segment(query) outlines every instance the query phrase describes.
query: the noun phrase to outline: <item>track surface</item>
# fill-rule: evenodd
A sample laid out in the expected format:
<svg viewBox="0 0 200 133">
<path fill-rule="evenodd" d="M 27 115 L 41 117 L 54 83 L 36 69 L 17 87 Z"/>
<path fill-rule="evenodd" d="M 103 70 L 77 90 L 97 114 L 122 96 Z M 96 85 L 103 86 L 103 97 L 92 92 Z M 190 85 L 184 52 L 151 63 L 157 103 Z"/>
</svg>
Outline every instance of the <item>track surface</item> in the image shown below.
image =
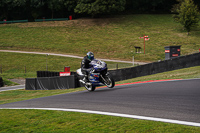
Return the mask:
<svg viewBox="0 0 200 133">
<path fill-rule="evenodd" d="M 13 90 L 24 89 L 25 87 L 25 85 L 16 85 L 18 86 L 14 86 L 4 87 L 0 87 L 0 92 L 3 91 L 8 91 Z"/>
<path fill-rule="evenodd" d="M 51 108 L 74 109 L 89 110 L 98 111 L 127 114 L 143 116 L 177 120 L 182 121 L 186 121 L 191 122 L 200 123 L 200 79 L 194 79 L 192 80 L 183 80 L 175 81 L 161 82 L 141 84 L 135 84 L 131 85 L 117 86 L 111 89 L 109 88 L 100 88 L 92 92 L 84 91 L 66 94 L 59 95 L 40 98 L 29 100 L 12 103 L 4 104 L 0 105 L 0 108 Z"/>
</svg>

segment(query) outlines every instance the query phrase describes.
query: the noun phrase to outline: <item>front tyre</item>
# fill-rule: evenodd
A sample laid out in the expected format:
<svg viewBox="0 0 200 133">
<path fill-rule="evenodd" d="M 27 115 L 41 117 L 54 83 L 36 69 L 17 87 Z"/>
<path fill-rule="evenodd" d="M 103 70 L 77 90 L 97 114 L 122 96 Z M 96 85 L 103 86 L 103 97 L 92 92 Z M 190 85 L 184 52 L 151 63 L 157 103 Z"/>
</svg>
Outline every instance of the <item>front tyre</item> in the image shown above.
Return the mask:
<svg viewBox="0 0 200 133">
<path fill-rule="evenodd" d="M 107 75 L 106 74 L 103 78 L 103 81 L 105 85 L 109 88 L 113 88 L 115 86 L 115 82 L 113 78 L 111 76 Z"/>
</svg>

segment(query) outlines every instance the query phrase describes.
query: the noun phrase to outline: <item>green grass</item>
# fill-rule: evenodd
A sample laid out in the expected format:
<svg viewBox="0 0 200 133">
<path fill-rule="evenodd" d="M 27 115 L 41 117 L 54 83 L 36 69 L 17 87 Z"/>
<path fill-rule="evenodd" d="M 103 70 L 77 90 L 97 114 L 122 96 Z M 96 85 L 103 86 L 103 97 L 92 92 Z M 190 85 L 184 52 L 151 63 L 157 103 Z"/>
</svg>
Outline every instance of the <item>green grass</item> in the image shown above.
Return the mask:
<svg viewBox="0 0 200 133">
<path fill-rule="evenodd" d="M 103 58 L 117 59 L 128 60 L 132 60 L 132 56 L 134 56 L 135 60 L 144 61 L 152 61 L 163 60 L 165 57 L 164 46 L 175 45 L 181 45 L 181 54 L 186 55 L 192 53 L 197 52 L 200 47 L 200 28 L 198 27 L 192 30 L 191 34 L 188 37 L 186 31 L 184 31 L 181 25 L 173 21 L 172 15 L 167 14 L 153 15 L 141 14 L 136 15 L 131 15 L 117 16 L 113 18 L 91 19 L 81 19 L 68 21 L 48 22 L 40 22 L 16 24 L 0 25 L 0 49 L 9 49 L 33 51 L 42 51 L 60 53 L 66 53 L 75 55 L 79 55 L 83 56 L 89 51 L 93 51 L 96 57 Z M 143 53 L 139 54 L 135 53 L 135 49 L 134 46 L 141 46 L 143 49 L 143 40 L 138 38 L 144 35 L 144 34 L 150 36 L 150 41 L 146 41 L 146 47 L 145 56 Z"/>
<path fill-rule="evenodd" d="M 115 117 L 111 116 L 98 115 L 94 114 L 89 114 L 70 112 L 57 111 L 27 110 L 0 110 L 0 132 L 10 133 L 27 132 L 50 132 L 54 133 L 79 132 L 104 132 L 108 133 L 113 132 L 137 132 L 135 133 L 144 132 L 155 132 L 166 133 L 177 132 L 184 133 L 193 132 L 195 133 L 200 132 L 200 127 L 195 127 L 166 123 L 150 121 L 132 119 L 128 118 Z"/>
<path fill-rule="evenodd" d="M 48 70 L 51 71 L 64 71 L 64 66 L 70 66 L 72 71 L 75 71 L 78 67 L 79 69 L 80 65 L 81 59 L 70 58 L 55 56 L 50 55 L 48 56 L 44 55 L 30 54 L 9 53 L 4 52 L 0 52 L 0 58 L 1 56 L 0 62 L 0 66 L 2 69 L 2 74 L 13 73 L 11 74 L 21 73 L 21 75 L 26 75 L 34 73 L 34 76 L 36 76 L 36 71 L 46 71 L 46 65 L 48 65 Z M 25 72 L 26 70 L 26 74 Z"/>
<path fill-rule="evenodd" d="M 85 88 L 78 88 L 74 89 L 70 89 L 54 90 L 38 90 L 30 91 L 23 89 L 19 90 L 15 90 L 11 91 L 0 92 L 0 104 L 3 104 L 13 102 L 21 101 L 31 99 L 43 97 L 55 95 L 68 93 L 73 92 L 75 92 L 85 90 Z"/>
</svg>

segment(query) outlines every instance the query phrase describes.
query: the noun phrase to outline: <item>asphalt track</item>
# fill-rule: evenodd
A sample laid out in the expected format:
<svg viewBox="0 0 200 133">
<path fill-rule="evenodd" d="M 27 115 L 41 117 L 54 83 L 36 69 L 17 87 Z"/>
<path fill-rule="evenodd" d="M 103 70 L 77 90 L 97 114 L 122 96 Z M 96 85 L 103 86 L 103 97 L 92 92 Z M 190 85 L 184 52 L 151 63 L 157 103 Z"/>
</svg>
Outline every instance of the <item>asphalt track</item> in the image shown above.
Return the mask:
<svg viewBox="0 0 200 133">
<path fill-rule="evenodd" d="M 16 85 L 18 86 L 14 86 L 4 87 L 0 87 L 0 92 L 5 91 L 16 90 L 20 89 L 24 89 L 25 87 L 25 85 Z"/>
<path fill-rule="evenodd" d="M 50 109 L 54 110 L 56 108 L 64 111 L 83 110 L 78 112 L 84 112 L 85 109 L 87 113 L 93 113 L 104 112 L 108 112 L 112 114 L 121 114 L 139 116 L 144 116 L 146 118 L 155 118 L 194 123 L 198 126 L 200 126 L 200 79 L 194 79 L 192 80 L 182 80 L 163 82 L 159 82 L 138 84 L 134 84 L 119 86 L 117 86 L 111 89 L 109 88 L 99 88 L 93 92 L 84 91 L 72 93 L 58 95 L 34 99 L 12 103 L 4 104 L 0 105 L 0 108 L 27 108 Z M 136 116 L 132 118 L 137 118 Z M 98 114 L 104 114 L 100 113 Z"/>
</svg>

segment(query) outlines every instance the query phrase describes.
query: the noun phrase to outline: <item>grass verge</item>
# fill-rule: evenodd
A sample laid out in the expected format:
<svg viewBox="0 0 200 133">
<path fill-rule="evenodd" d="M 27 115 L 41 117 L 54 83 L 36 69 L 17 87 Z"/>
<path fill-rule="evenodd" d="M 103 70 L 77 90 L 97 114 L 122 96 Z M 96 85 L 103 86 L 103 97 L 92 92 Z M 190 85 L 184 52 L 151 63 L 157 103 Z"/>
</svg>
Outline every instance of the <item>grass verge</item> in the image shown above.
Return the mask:
<svg viewBox="0 0 200 133">
<path fill-rule="evenodd" d="M 184 133 L 193 132 L 195 133 L 200 132 L 200 127 L 194 127 L 167 123 L 150 121 L 141 120 L 126 118 L 117 117 L 101 115 L 70 112 L 56 111 L 34 110 L 8 110 L 0 110 L 0 132 L 12 133 L 19 132 L 50 132 L 54 133 L 75 132 L 110 132 L 158 132 L 163 133 L 170 132 L 168 133 L 175 132 L 179 132 Z"/>
</svg>

